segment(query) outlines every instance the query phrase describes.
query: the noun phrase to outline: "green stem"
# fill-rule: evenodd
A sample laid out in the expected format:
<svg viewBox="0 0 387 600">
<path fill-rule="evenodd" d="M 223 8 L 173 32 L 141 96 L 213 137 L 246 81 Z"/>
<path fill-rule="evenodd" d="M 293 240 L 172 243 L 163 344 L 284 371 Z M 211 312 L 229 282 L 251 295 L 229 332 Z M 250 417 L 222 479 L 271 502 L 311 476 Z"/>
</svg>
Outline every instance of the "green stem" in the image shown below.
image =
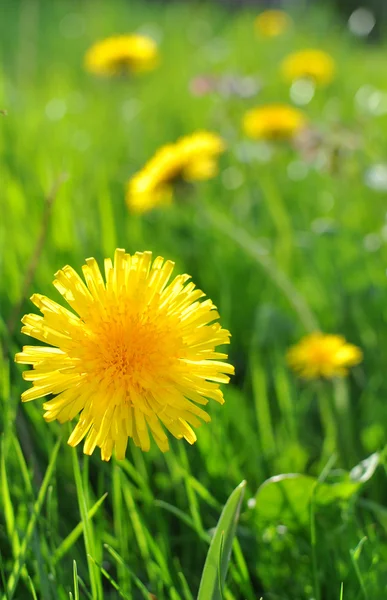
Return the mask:
<svg viewBox="0 0 387 600">
<path fill-rule="evenodd" d="M 341 466 L 347 468 L 353 466 L 357 461 L 357 455 L 354 442 L 353 434 L 352 419 L 350 410 L 347 386 L 344 379 L 339 378 L 333 381 L 332 386 L 328 386 L 325 382 L 321 382 L 319 393 L 319 403 L 320 415 L 325 434 L 323 453 L 323 458 L 328 459 L 336 450 L 340 458 Z"/>
<path fill-rule="evenodd" d="M 318 398 L 320 417 L 324 431 L 324 439 L 323 444 L 322 459 L 325 460 L 329 459 L 335 452 L 339 452 L 338 443 L 337 418 L 331 388 L 327 386 L 325 382 L 319 382 Z"/>
<path fill-rule="evenodd" d="M 252 349 L 251 354 L 251 370 L 253 393 L 255 403 L 257 422 L 259 434 L 259 438 L 261 445 L 263 455 L 268 460 L 276 453 L 276 443 L 267 388 L 267 378 L 265 369 L 264 369 L 256 351 Z"/>
<path fill-rule="evenodd" d="M 281 195 L 276 187 L 273 183 L 274 177 L 271 179 L 267 177 L 261 177 L 260 184 L 266 204 L 267 209 L 270 214 L 278 232 L 278 259 L 285 269 L 287 269 L 291 261 L 293 246 L 292 226 L 284 203 Z"/>
<path fill-rule="evenodd" d="M 356 464 L 358 459 L 356 449 L 354 436 L 353 419 L 350 404 L 347 381 L 343 378 L 338 378 L 333 381 L 334 393 L 334 401 L 338 424 L 338 431 L 341 450 L 345 467 L 348 468 Z"/>
</svg>

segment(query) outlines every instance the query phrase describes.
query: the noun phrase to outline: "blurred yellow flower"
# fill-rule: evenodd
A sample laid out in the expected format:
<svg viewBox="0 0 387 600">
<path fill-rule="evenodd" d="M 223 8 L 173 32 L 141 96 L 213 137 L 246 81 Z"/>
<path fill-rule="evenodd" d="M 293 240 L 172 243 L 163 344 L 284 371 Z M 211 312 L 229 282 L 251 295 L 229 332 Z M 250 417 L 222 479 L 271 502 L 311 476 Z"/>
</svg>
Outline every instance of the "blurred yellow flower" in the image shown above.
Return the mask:
<svg viewBox="0 0 387 600">
<path fill-rule="evenodd" d="M 88 71 L 95 74 L 103 76 L 108 76 L 125 75 L 150 70 L 156 66 L 157 62 L 158 52 L 156 43 L 150 38 L 146 36 L 137 34 L 123 35 L 110 37 L 94 44 L 87 52 L 85 56 L 85 66 Z"/>
<path fill-rule="evenodd" d="M 362 361 L 362 352 L 357 346 L 347 343 L 344 337 L 339 335 L 325 334 L 320 332 L 316 332 L 303 337 L 300 342 L 289 349 L 287 353 L 287 361 L 290 367 L 301 377 L 307 379 L 313 379 L 321 377 L 328 378 L 332 378 L 338 376 L 346 376 L 348 373 L 348 368 L 354 366 Z"/>
<path fill-rule="evenodd" d="M 291 139 L 306 126 L 306 119 L 303 113 L 299 110 L 289 105 L 283 104 L 273 104 L 269 105 L 265 105 L 254 108 L 246 112 L 243 119 L 243 128 L 246 135 L 254 139 L 264 139 L 268 140 L 279 139 Z"/>
<path fill-rule="evenodd" d="M 144 451 L 150 450 L 150 433 L 161 451 L 168 451 L 168 440 L 164 428 L 178 439 L 185 438 L 191 445 L 197 440 L 193 428 L 211 419 L 199 405 L 206 405 L 209 397 L 221 404 L 225 401 L 219 384 L 228 382 L 235 369 L 223 360 L 228 355 L 216 351 L 216 346 L 229 343 L 230 334 L 216 322 L 220 316 L 211 300 L 199 301 L 204 295 L 189 279 L 189 275 L 179 275 L 169 282 L 175 264 L 160 257 L 152 260 L 152 252 L 137 253 L 132 256 L 117 248 L 113 262 L 105 258 L 105 281 L 94 258 L 87 259 L 83 269 L 86 284 L 69 265 L 57 272 L 54 285 L 71 307 L 72 312 L 43 295 L 34 294 L 31 299 L 44 315 L 31 314 L 24 316 L 22 332 L 51 346 L 26 346 L 15 358 L 17 363 L 32 365 L 33 369 L 23 373 L 24 379 L 32 382 L 32 387 L 21 395 L 24 402 L 54 394 L 53 398 L 43 404 L 46 420 L 64 422 L 73 419 L 80 412 L 80 418 L 68 441 L 74 447 L 86 436 L 84 452 L 91 455 L 96 447 L 100 447 L 102 460 L 109 460 L 114 449 L 118 459 L 124 459 L 129 437 Z"/>
<path fill-rule="evenodd" d="M 127 184 L 126 202 L 131 211 L 141 213 L 148 211 L 158 206 L 170 204 L 173 198 L 173 187 L 179 182 L 190 182 L 209 179 L 217 175 L 218 169 L 218 157 L 225 149 L 225 143 L 217 134 L 205 131 L 200 131 L 193 134 L 180 138 L 176 143 L 167 145 L 158 150 L 152 159 L 146 164 L 142 170 L 135 174 Z"/>
<path fill-rule="evenodd" d="M 327 53 L 321 50 L 315 49 L 308 49 L 293 53 L 286 57 L 282 64 L 282 71 L 286 80 L 293 81 L 298 79 L 307 78 L 312 79 L 314 83 L 323 85 L 328 84 L 333 80 L 336 68 L 333 58 Z"/>
<path fill-rule="evenodd" d="M 266 10 L 257 16 L 254 23 L 255 27 L 257 33 L 264 37 L 275 37 L 280 35 L 290 28 L 292 24 L 292 20 L 288 14 L 281 10 Z"/>
</svg>

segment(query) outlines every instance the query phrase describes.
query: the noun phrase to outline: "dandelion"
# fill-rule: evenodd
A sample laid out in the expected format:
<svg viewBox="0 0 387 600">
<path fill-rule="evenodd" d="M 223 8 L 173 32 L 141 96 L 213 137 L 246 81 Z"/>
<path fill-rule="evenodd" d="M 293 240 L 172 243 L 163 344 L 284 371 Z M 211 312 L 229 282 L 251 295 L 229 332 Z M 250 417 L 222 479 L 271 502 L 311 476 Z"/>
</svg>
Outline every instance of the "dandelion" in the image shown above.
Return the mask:
<svg viewBox="0 0 387 600">
<path fill-rule="evenodd" d="M 356 346 L 347 342 L 343 336 L 330 334 L 324 334 L 320 332 L 315 332 L 302 338 L 300 342 L 289 349 L 287 353 L 287 361 L 290 367 L 301 377 L 307 379 L 315 379 L 321 377 L 329 379 L 335 377 L 340 377 L 348 375 L 349 368 L 356 365 L 362 361 L 362 351 Z"/>
<path fill-rule="evenodd" d="M 254 108 L 246 112 L 243 119 L 243 128 L 246 135 L 251 138 L 268 140 L 277 139 L 291 139 L 303 129 L 306 125 L 306 119 L 301 111 L 286 104 L 273 104 Z"/>
<path fill-rule="evenodd" d="M 87 52 L 85 58 L 85 66 L 88 71 L 97 75 L 106 76 L 112 76 L 132 74 L 153 69 L 157 63 L 158 52 L 156 43 L 147 36 L 136 34 L 109 37 L 93 45 Z"/>
<path fill-rule="evenodd" d="M 276 37 L 282 34 L 290 28 L 292 24 L 292 21 L 289 15 L 285 12 L 281 10 L 266 10 L 257 16 L 254 23 L 256 32 L 263 37 Z"/>
<path fill-rule="evenodd" d="M 126 201 L 129 208 L 132 212 L 144 213 L 158 206 L 165 206 L 172 203 L 174 188 L 178 184 L 210 179 L 218 174 L 218 157 L 225 149 L 224 141 L 215 133 L 204 131 L 200 131 L 191 135 L 180 138 L 176 143 L 163 146 L 145 166 L 142 170 L 135 174 L 127 185 Z"/>
<path fill-rule="evenodd" d="M 32 365 L 33 369 L 23 373 L 24 379 L 32 382 L 32 387 L 21 395 L 24 402 L 53 394 L 53 398 L 43 404 L 45 421 L 57 420 L 61 423 L 71 420 L 80 412 L 80 418 L 68 441 L 74 447 L 85 437 L 84 452 L 90 455 L 98 445 L 103 460 L 109 460 L 114 449 L 118 459 L 124 458 L 129 437 L 145 452 L 150 449 L 150 433 L 162 452 L 168 451 L 168 440 L 164 428 L 178 439 L 185 438 L 191 445 L 197 440 L 193 428 L 211 419 L 201 407 L 207 404 L 209 398 L 222 404 L 224 400 L 220 385 L 227 382 L 235 369 L 225 361 L 227 354 L 216 351 L 216 346 L 229 343 L 230 333 L 215 322 L 220 316 L 211 300 L 199 301 L 204 295 L 189 279 L 189 275 L 178 275 L 169 283 L 175 263 L 159 257 L 152 261 L 152 252 L 143 252 L 130 255 L 117 248 L 113 262 L 105 259 L 105 282 L 94 258 L 87 259 L 82 268 L 86 284 L 69 265 L 56 273 L 54 285 L 71 307 L 72 312 L 43 295 L 34 294 L 31 299 L 44 315 L 29 314 L 23 317 L 22 332 L 51 346 L 26 346 L 14 357 L 17 363 Z"/>
<path fill-rule="evenodd" d="M 333 80 L 335 72 L 335 63 L 332 57 L 327 53 L 318 49 L 308 49 L 293 53 L 286 57 L 282 64 L 282 71 L 286 80 L 293 81 L 299 79 L 310 79 L 316 84 L 324 85 L 328 84 Z"/>
</svg>

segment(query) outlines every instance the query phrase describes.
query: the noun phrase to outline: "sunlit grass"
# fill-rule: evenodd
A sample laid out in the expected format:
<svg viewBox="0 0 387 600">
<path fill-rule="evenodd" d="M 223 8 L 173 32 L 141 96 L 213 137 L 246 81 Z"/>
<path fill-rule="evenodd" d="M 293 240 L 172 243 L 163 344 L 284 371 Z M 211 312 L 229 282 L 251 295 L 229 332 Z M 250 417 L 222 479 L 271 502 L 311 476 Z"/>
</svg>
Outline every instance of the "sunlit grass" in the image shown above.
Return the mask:
<svg viewBox="0 0 387 600">
<path fill-rule="evenodd" d="M 387 362 L 386 275 L 386 181 L 382 181 L 387 127 L 384 47 L 353 39 L 342 22 L 325 8 L 294 15 L 295 29 L 275 39 L 258 39 L 253 26 L 254 11 L 230 12 L 205 4 L 125 2 L 13 2 L 0 21 L 0 51 L 3 65 L 0 80 L 0 128 L 0 307 L 0 329 L 4 355 L 0 363 L 0 429 L 2 433 L 0 465 L 0 597 L 7 599 L 148 598 L 184 600 L 196 599 L 211 538 L 226 550 L 227 539 L 212 538 L 213 530 L 232 491 L 245 479 L 247 484 L 226 581 L 225 600 L 253 599 L 380 600 L 386 598 L 387 502 L 384 446 L 387 441 L 385 366 Z M 67 426 L 43 422 L 40 400 L 21 406 L 20 395 L 27 388 L 12 358 L 28 340 L 19 333 L 19 317 L 33 309 L 27 298 L 34 292 L 50 295 L 54 273 L 68 263 L 78 271 L 86 258 L 112 256 L 116 247 L 168 256 L 177 262 L 176 272 L 188 272 L 219 308 L 222 324 L 232 332 L 231 361 L 237 369 L 224 406 L 208 405 L 212 423 L 200 428 L 195 446 L 175 441 L 164 456 L 153 446 L 148 454 L 129 444 L 126 460 L 102 464 L 97 456 L 89 459 L 66 445 Z M 124 184 L 164 145 L 200 128 L 220 133 L 229 147 L 220 160 L 220 175 L 183 193 L 171 208 L 139 216 L 127 212 Z M 309 89 L 292 88 L 282 80 L 279 64 L 288 53 L 306 47 L 322 48 L 334 57 L 338 73 L 331 85 L 318 90 L 302 108 L 316 135 L 296 146 L 248 141 L 241 130 L 244 112 L 260 104 L 298 102 Z M 365 358 L 344 381 L 301 382 L 287 369 L 285 351 L 306 333 L 316 329 L 341 335 L 361 348 Z M 137 78 L 101 81 L 82 70 L 84 53 L 96 39 L 137 30 L 153 36 L 159 44 L 161 59 L 158 68 Z M 249 97 L 213 92 L 199 97 L 190 93 L 190 81 L 199 75 L 251 76 L 262 91 Z M 33 261 L 43 231 L 43 246 Z M 44 224 L 50 197 L 53 207 Z"/>
</svg>

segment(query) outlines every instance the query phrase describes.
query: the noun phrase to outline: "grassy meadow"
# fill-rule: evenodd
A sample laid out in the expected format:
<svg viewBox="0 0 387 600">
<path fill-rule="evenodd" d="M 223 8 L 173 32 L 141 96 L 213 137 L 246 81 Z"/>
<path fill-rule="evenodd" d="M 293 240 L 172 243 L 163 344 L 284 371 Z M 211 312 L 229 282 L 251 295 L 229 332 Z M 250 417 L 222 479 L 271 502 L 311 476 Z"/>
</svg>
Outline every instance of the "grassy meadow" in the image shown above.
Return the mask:
<svg viewBox="0 0 387 600">
<path fill-rule="evenodd" d="M 275 38 L 258 37 L 254 29 L 255 9 L 229 11 L 217 5 L 185 2 L 6 0 L 0 23 L 0 108 L 7 113 L 0 116 L 0 326 L 3 354 L 0 364 L 0 599 L 5 600 L 125 599 L 194 600 L 198 592 L 211 539 L 219 546 L 206 570 L 199 600 L 381 600 L 387 597 L 387 377 L 387 92 L 385 76 L 386 41 L 373 42 L 354 36 L 334 12 L 321 5 L 293 13 L 294 28 Z M 62 302 L 52 284 L 54 273 L 68 263 L 79 272 L 87 257 L 112 257 L 117 247 L 132 253 L 147 250 L 176 262 L 175 273 L 188 273 L 219 309 L 221 324 L 232 333 L 228 359 L 236 368 L 230 384 L 223 387 L 226 404 L 208 403 L 212 421 L 198 429 L 196 445 L 170 438 L 171 450 L 163 455 L 155 445 L 145 454 L 130 441 L 124 461 L 101 462 L 98 448 L 90 458 L 66 444 L 70 425 L 44 422 L 42 400 L 21 404 L 20 395 L 27 387 L 13 356 L 32 341 L 19 332 L 22 315 L 38 312 L 28 299 L 35 291 Z M 217 132 L 226 142 L 217 177 L 177 191 L 172 206 L 140 214 L 130 213 L 125 203 L 125 183 L 163 145 L 200 129 Z M 92 43 L 109 35 L 136 31 L 150 36 L 159 44 L 160 59 L 156 69 L 133 78 L 101 79 L 85 71 L 82 58 Z M 342 335 L 361 349 L 365 358 L 344 378 L 306 381 L 297 377 L 286 364 L 286 351 L 306 334 L 316 330 Z M 297 105 L 309 121 L 309 137 L 296 143 L 248 140 L 240 126 L 245 111 L 257 105 L 282 102 Z M 280 63 L 292 50 L 322 48 L 335 59 L 337 73 L 330 86 L 290 86 L 281 76 Z M 217 89 L 198 94 L 194 80 L 201 76 L 214 76 Z M 228 497 L 244 481 L 229 504 L 228 522 L 213 533 Z"/>
</svg>

